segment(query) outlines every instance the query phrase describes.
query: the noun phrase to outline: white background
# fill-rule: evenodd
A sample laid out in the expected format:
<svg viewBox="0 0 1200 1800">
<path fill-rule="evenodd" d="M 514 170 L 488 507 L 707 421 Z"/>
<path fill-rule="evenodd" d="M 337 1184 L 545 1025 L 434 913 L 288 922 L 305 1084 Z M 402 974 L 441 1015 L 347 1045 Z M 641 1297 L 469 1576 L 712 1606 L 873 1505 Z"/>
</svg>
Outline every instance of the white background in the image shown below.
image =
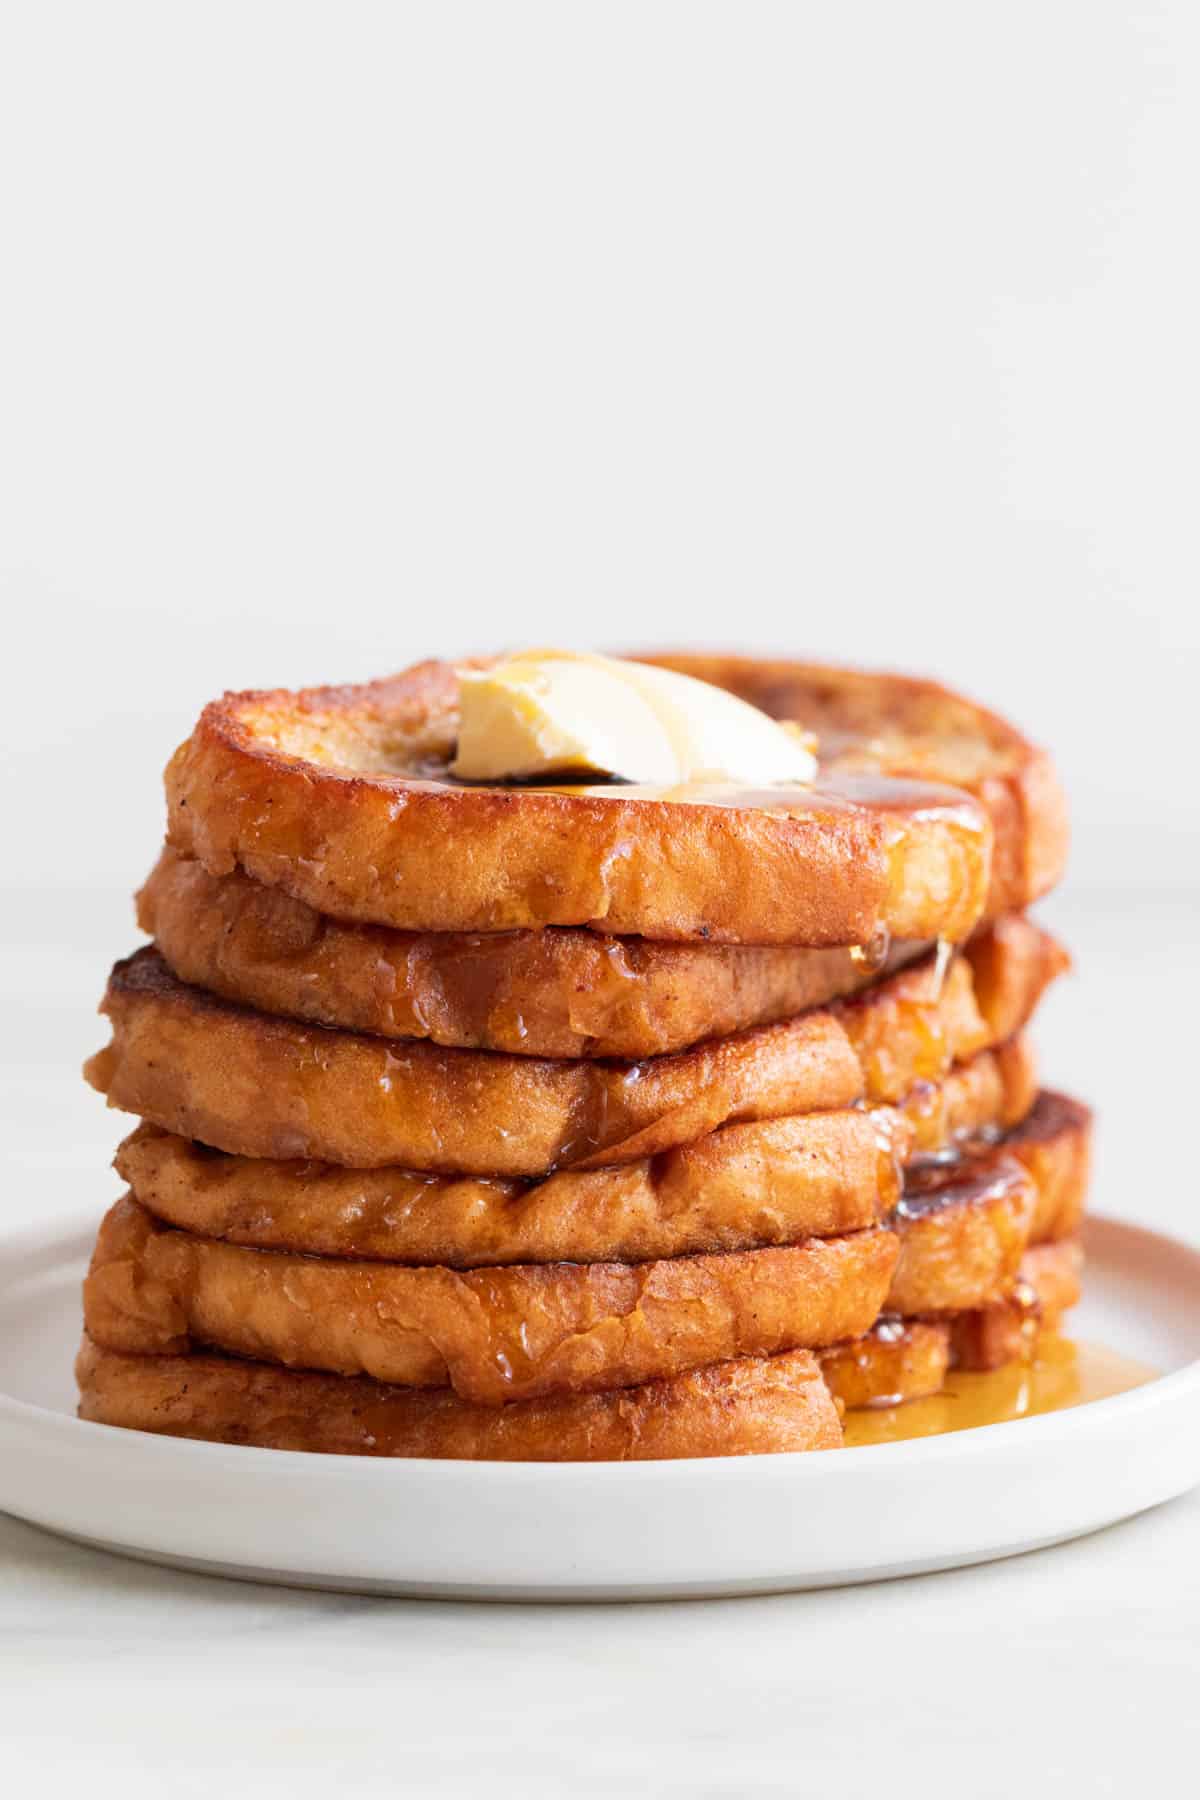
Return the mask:
<svg viewBox="0 0 1200 1800">
<path fill-rule="evenodd" d="M 771 648 L 937 673 L 1013 715 L 1060 754 L 1078 818 L 1077 881 L 1188 884 L 1199 874 L 1193 710 L 1200 677 L 1198 533 L 1200 17 L 1194 4 L 637 4 L 38 4 L 8 6 L 0 46 L 0 575 L 8 617 L 6 838 L 22 883 L 127 882 L 146 867 L 159 825 L 157 770 L 204 700 L 221 688 L 367 677 L 430 653 L 543 641 L 607 647 L 671 642 Z"/>
<path fill-rule="evenodd" d="M 0 9 L 0 601 L 3 605 L 7 1221 L 104 1202 L 116 1125 L 76 1080 L 105 963 L 132 942 L 127 894 L 151 863 L 161 826 L 160 767 L 204 700 L 222 688 L 374 676 L 422 655 L 545 641 L 599 647 L 678 643 L 773 650 L 932 672 L 998 706 L 1055 749 L 1071 790 L 1077 837 L 1071 880 L 1047 910 L 1081 952 L 1082 978 L 1051 1001 L 1040 1032 L 1052 1074 L 1102 1106 L 1101 1205 L 1195 1234 L 1194 1077 L 1200 865 L 1198 544 L 1200 9 L 1190 3 L 654 5 L 11 3 Z M 140 1571 L 0 1524 L 0 1641 L 8 1752 L 34 1771 L 156 1793 L 309 1791 L 338 1771 L 381 1793 L 405 1778 L 449 1792 L 753 1792 L 905 1790 L 1183 1792 L 1195 1762 L 1198 1507 L 1187 1503 L 1075 1549 L 981 1572 L 841 1596 L 621 1613 L 478 1613 L 287 1597 Z"/>
</svg>

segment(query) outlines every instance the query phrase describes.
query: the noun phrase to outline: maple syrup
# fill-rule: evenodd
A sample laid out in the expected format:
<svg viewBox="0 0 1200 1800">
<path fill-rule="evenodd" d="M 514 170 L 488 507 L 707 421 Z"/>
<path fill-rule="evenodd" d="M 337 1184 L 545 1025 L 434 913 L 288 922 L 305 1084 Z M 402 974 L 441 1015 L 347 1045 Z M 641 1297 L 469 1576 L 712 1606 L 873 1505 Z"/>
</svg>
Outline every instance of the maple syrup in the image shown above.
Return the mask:
<svg viewBox="0 0 1200 1800">
<path fill-rule="evenodd" d="M 851 1410 L 845 1416 L 845 1443 L 848 1448 L 878 1445 L 944 1434 L 1064 1410 L 1130 1390 L 1156 1378 L 1158 1370 L 1103 1347 L 1047 1333 L 1039 1339 L 1034 1359 L 986 1372 L 951 1371 L 939 1394 L 899 1405 Z"/>
<path fill-rule="evenodd" d="M 493 791 L 537 795 L 553 794 L 591 800 L 625 802 L 642 800 L 740 810 L 759 810 L 796 817 L 809 813 L 904 815 L 925 820 L 944 818 L 975 834 L 986 828 L 978 803 L 966 792 L 948 784 L 874 772 L 856 773 L 822 769 L 814 781 L 750 785 L 731 782 L 687 782 L 671 785 L 646 784 L 582 774 L 578 779 L 514 779 L 486 782 L 454 778 L 445 762 L 414 763 L 404 767 L 386 766 L 374 772 L 401 780 L 405 787 L 426 791 Z"/>
</svg>

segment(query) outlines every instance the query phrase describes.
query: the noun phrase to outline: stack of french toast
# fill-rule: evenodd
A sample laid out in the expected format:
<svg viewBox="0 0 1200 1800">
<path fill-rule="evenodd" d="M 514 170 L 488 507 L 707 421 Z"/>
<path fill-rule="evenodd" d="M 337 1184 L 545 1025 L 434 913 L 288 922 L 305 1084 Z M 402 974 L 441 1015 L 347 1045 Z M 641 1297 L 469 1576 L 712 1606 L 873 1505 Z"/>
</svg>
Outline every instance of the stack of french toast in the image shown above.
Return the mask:
<svg viewBox="0 0 1200 1800">
<path fill-rule="evenodd" d="M 1027 1027 L 1067 954 L 1025 911 L 1060 875 L 1066 848 L 1065 804 L 1051 762 L 1002 719 L 930 682 L 796 663 L 679 655 L 623 662 L 545 654 L 506 663 L 428 664 L 362 687 L 229 694 L 208 707 L 167 768 L 168 842 L 136 905 L 150 944 L 114 967 L 103 1003 L 113 1034 L 85 1071 L 111 1105 L 140 1118 L 115 1160 L 128 1191 L 103 1219 L 84 1293 L 85 1337 L 77 1367 L 83 1418 L 177 1436 L 304 1451 L 503 1460 L 627 1460 L 837 1448 L 846 1412 L 938 1394 L 950 1373 L 1025 1360 L 1078 1297 L 1091 1117 L 1080 1103 L 1040 1088 Z"/>
</svg>

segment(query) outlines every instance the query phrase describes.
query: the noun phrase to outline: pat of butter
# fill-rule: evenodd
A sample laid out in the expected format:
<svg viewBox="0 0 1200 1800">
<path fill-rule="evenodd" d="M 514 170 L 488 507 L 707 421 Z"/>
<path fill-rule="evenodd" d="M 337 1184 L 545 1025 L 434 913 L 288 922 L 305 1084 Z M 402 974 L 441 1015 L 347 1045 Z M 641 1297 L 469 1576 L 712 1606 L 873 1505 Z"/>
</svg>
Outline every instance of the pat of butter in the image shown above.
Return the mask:
<svg viewBox="0 0 1200 1800">
<path fill-rule="evenodd" d="M 521 653 L 484 671 L 460 671 L 461 720 L 454 774 L 461 779 L 483 781 L 524 780 L 593 773 L 644 784 L 723 783 L 764 784 L 812 782 L 817 761 L 801 736 L 726 691 L 682 674 L 626 660 L 551 650 Z"/>
</svg>

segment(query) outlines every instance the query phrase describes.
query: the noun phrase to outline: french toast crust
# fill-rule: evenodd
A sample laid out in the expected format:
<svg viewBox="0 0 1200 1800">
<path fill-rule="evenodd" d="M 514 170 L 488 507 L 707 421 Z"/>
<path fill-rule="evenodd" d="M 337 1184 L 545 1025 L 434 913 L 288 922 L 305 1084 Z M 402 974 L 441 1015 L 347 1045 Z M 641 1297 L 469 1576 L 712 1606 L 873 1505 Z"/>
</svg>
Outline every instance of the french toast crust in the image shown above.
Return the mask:
<svg viewBox="0 0 1200 1800">
<path fill-rule="evenodd" d="M 117 1107 L 139 1114 L 164 1128 L 232 1153 L 281 1159 L 314 1158 L 351 1167 L 403 1166 L 432 1172 L 531 1177 L 569 1166 L 584 1168 L 637 1160 L 694 1140 L 724 1124 L 844 1107 L 861 1100 L 910 1104 L 919 1138 L 947 1138 L 938 1116 L 949 1092 L 941 1081 L 959 1058 L 974 1058 L 991 1040 L 974 1002 L 970 964 L 956 958 L 940 983 L 929 960 L 889 977 L 860 999 L 635 1064 L 563 1061 L 437 1047 L 418 1041 L 380 1039 L 261 1015 L 177 981 L 160 955 L 148 947 L 114 968 L 102 1007 L 113 1025 L 113 1042 L 89 1062 L 85 1074 Z"/>
<path fill-rule="evenodd" d="M 929 945 L 894 946 L 881 965 L 846 950 L 652 943 L 565 929 L 489 934 L 398 933 L 379 926 L 343 925 L 241 874 L 211 878 L 200 863 L 167 850 L 138 895 L 138 920 L 180 980 L 262 1012 L 371 1035 L 428 1040 L 445 1047 L 480 1048 L 527 1056 L 633 1059 L 668 1053 L 850 997 L 929 955 Z M 976 932 L 962 951 L 971 964 L 977 1003 L 997 1042 L 1019 1031 L 1046 986 L 1070 965 L 1065 951 L 1041 926 L 1016 915 Z"/>
<path fill-rule="evenodd" d="M 895 1109 L 851 1109 L 724 1127 L 690 1144 L 649 1159 L 595 1171 L 564 1171 L 541 1182 L 432 1176 L 397 1168 L 363 1171 L 317 1162 L 285 1162 L 228 1155 L 143 1123 L 118 1148 L 114 1167 L 140 1203 L 164 1224 L 247 1247 L 362 1260 L 475 1267 L 525 1262 L 647 1261 L 682 1255 L 753 1249 L 863 1229 L 892 1213 L 915 1134 Z M 1077 1222 L 1084 1204 L 1086 1177 L 1073 1127 L 1065 1123 L 1060 1136 L 1043 1130 L 1038 1167 L 1031 1169 L 1041 1211 L 1043 1191 L 1052 1193 L 1064 1216 Z M 954 1207 L 971 1196 L 944 1192 L 939 1230 L 953 1231 Z M 999 1130 L 995 1120 L 976 1118 L 967 1131 Z M 998 1147 L 1009 1151 L 1019 1139 L 1020 1127 Z M 924 1230 L 929 1236 L 933 1208 L 926 1207 Z"/>
<path fill-rule="evenodd" d="M 927 780 L 935 769 L 940 777 L 972 793 L 987 813 L 995 835 L 985 918 L 1020 911 L 1048 892 L 1062 876 L 1070 843 L 1066 797 L 1052 759 L 997 713 L 931 680 L 887 672 L 862 671 L 799 661 L 761 659 L 719 654 L 656 653 L 636 657 L 724 688 L 776 718 L 796 720 L 817 733 L 832 750 L 831 766 L 877 768 L 898 775 Z"/>
<path fill-rule="evenodd" d="M 914 1316 L 975 1309 L 1006 1298 L 1016 1282 L 1021 1260 L 1028 1246 L 1037 1199 L 1035 1179 L 1019 1160 L 1001 1147 L 974 1153 L 948 1165 L 907 1171 L 904 1192 L 886 1222 L 899 1236 L 900 1253 L 885 1305 L 889 1313 Z"/>
<path fill-rule="evenodd" d="M 481 932 L 563 925 L 672 941 L 839 946 L 869 944 L 885 931 L 897 939 L 964 939 L 983 913 L 991 870 L 991 825 L 980 803 L 943 783 L 916 790 L 905 781 L 852 775 L 826 793 L 820 788 L 772 791 L 772 805 L 699 803 L 623 795 L 620 787 L 571 791 L 455 785 L 443 778 L 456 734 L 458 677 L 452 665 L 427 661 L 391 679 L 350 687 L 231 693 L 209 704 L 167 767 L 168 843 L 222 876 L 239 867 L 335 918 L 420 931 Z"/>
<path fill-rule="evenodd" d="M 847 1411 L 870 1407 L 880 1407 L 926 1397 L 941 1391 L 950 1367 L 950 1327 L 947 1322 L 884 1317 L 862 1337 L 818 1352 L 821 1371 L 832 1394 Z"/>
<path fill-rule="evenodd" d="M 726 1362 L 639 1387 L 587 1395 L 565 1394 L 498 1407 L 474 1405 L 448 1390 L 406 1390 L 361 1378 L 282 1368 L 209 1352 L 144 1357 L 99 1348 L 85 1337 L 76 1366 L 81 1418 L 121 1427 L 209 1441 L 328 1453 L 540 1461 L 632 1460 L 780 1452 L 840 1446 L 841 1431 L 833 1401 L 847 1409 L 885 1406 L 938 1393 L 951 1366 L 998 1367 L 1034 1353 L 1038 1330 L 1055 1328 L 1063 1310 L 1078 1298 L 1079 1248 L 1064 1242 L 1047 1248 L 1040 1268 L 1029 1255 L 1021 1273 L 1035 1294 L 1036 1307 L 1026 1305 L 1016 1334 L 995 1336 L 995 1313 L 944 1320 L 882 1318 L 864 1337 L 818 1352 L 799 1351 Z M 991 1360 L 970 1361 L 983 1342 Z M 982 1321 L 994 1334 L 979 1339 Z"/>
<path fill-rule="evenodd" d="M 133 1354 L 179 1354 L 197 1342 L 246 1356 L 419 1386 L 451 1385 L 480 1403 L 561 1389 L 628 1385 L 734 1355 L 833 1345 L 868 1334 L 881 1314 L 952 1323 L 947 1352 L 967 1366 L 993 1366 L 1028 1339 L 1029 1324 L 1074 1303 L 1067 1277 L 1077 1273 L 1073 1243 L 1030 1250 L 1028 1240 L 1036 1203 L 1035 1179 L 1015 1157 L 999 1147 L 966 1153 L 951 1164 L 910 1174 L 906 1195 L 887 1218 L 887 1228 L 793 1246 L 627 1264 L 546 1263 L 471 1270 L 324 1259 L 298 1253 L 241 1248 L 166 1225 L 130 1196 L 113 1207 L 102 1227 L 85 1290 L 85 1319 L 95 1342 Z M 875 1311 L 855 1331 L 830 1328 L 839 1308 L 859 1306 L 873 1280 Z M 908 1363 L 861 1344 L 851 1346 L 859 1392 L 867 1369 Z M 937 1334 L 926 1332 L 918 1340 L 907 1388 L 936 1364 Z M 651 1358 L 692 1358 L 656 1367 Z M 708 1350 L 714 1332 L 727 1347 Z"/>
<path fill-rule="evenodd" d="M 929 952 L 928 943 L 895 945 L 877 958 L 843 948 L 667 943 L 565 927 L 490 933 L 409 932 L 332 920 L 279 888 L 253 881 L 240 871 L 212 877 L 200 862 L 166 849 L 138 895 L 138 921 L 181 980 L 268 1013 L 386 1037 L 427 1039 L 439 1045 L 554 1058 L 638 1058 L 674 1053 L 698 1042 L 774 1022 L 849 995 Z"/>
<path fill-rule="evenodd" d="M 984 1372 L 1033 1358 L 1041 1333 L 1056 1331 L 1064 1315 L 1081 1297 L 1082 1248 L 1072 1239 L 1028 1249 L 1022 1258 L 1014 1291 L 999 1303 L 942 1317 L 908 1318 L 887 1312 L 863 1338 L 818 1353 L 823 1373 L 832 1393 L 846 1409 L 887 1406 L 939 1393 L 951 1368 Z"/>
<path fill-rule="evenodd" d="M 910 1135 L 899 1116 L 847 1109 L 723 1127 L 687 1145 L 616 1167 L 586 1171 L 564 1170 L 540 1182 L 429 1175 L 397 1168 L 347 1170 L 328 1163 L 272 1161 L 227 1155 L 143 1124 L 119 1147 L 114 1166 L 140 1203 L 164 1223 L 238 1245 L 335 1257 L 469 1268 L 527 1262 L 643 1261 L 794 1243 L 810 1236 L 837 1236 L 876 1224 L 899 1195 L 898 1162 Z"/>
<path fill-rule="evenodd" d="M 983 1308 L 965 1312 L 952 1321 L 951 1356 L 954 1367 L 985 1372 L 1030 1357 L 1039 1333 L 1056 1329 L 1064 1313 L 1079 1302 L 1084 1254 L 1077 1238 L 1068 1237 L 1031 1246 L 1022 1258 L 1018 1279 L 1008 1295 Z"/>
<path fill-rule="evenodd" d="M 418 1387 L 452 1386 L 464 1398 L 489 1406 L 560 1392 L 590 1392 L 639 1384 L 717 1362 L 816 1346 L 860 1335 L 875 1322 L 898 1254 L 895 1236 L 879 1228 L 788 1247 L 644 1263 L 519 1265 L 470 1271 L 331 1260 L 235 1247 L 165 1227 L 128 1196 L 112 1207 L 102 1222 L 84 1290 L 85 1329 L 98 1346 L 138 1355 L 181 1354 L 197 1344 L 272 1362 Z"/>
<path fill-rule="evenodd" d="M 1093 1116 L 1090 1108 L 1076 1099 L 1052 1090 L 1041 1090 L 1034 1105 L 1006 1139 L 1006 1148 L 1026 1166 L 1034 1179 L 1038 1197 L 1030 1235 L 1031 1244 L 1036 1246 L 1074 1237 L 1082 1223 L 1091 1173 Z"/>
<path fill-rule="evenodd" d="M 102 1349 L 85 1339 L 76 1364 L 81 1419 L 178 1437 L 314 1453 L 483 1460 L 567 1462 L 658 1460 L 806 1451 L 841 1447 L 839 1415 L 813 1355 L 805 1350 L 730 1361 L 637 1387 L 600 1393 L 556 1395 L 492 1408 L 465 1401 L 448 1389 L 405 1390 L 370 1380 L 274 1367 L 210 1353 L 142 1358 Z"/>
</svg>

